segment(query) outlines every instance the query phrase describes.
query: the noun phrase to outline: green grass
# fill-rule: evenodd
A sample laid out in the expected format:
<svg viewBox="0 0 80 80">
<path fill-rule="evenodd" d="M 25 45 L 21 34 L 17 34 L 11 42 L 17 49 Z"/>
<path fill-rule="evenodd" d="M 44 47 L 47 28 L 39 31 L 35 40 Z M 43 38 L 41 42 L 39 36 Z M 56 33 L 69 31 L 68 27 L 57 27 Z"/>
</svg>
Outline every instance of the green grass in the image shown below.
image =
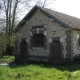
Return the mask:
<svg viewBox="0 0 80 80">
<path fill-rule="evenodd" d="M 35 64 L 31 63 L 24 64 L 14 65 L 4 66 L 0 66 L 0 80 L 80 80 L 80 62 L 75 63 L 77 62 L 73 63 L 74 64 L 61 65 L 54 66 L 52 65 L 44 64 L 38 63 L 40 64 L 33 63 Z M 12 58 L 11 60 L 13 60 Z"/>
<path fill-rule="evenodd" d="M 15 57 L 13 56 L 2 56 L 4 57 L 0 57 L 0 63 L 5 63 L 3 62 L 9 63 L 13 61 L 14 61 Z"/>
<path fill-rule="evenodd" d="M 69 75 L 70 75 L 72 74 L 68 71 L 67 70 L 63 71 L 56 69 L 58 68 L 53 67 L 49 67 L 42 65 L 26 64 L 28 65 L 23 65 L 13 66 L 15 67 L 11 66 L 12 67 L 8 66 L 0 66 L 0 80 L 67 80 Z"/>
</svg>

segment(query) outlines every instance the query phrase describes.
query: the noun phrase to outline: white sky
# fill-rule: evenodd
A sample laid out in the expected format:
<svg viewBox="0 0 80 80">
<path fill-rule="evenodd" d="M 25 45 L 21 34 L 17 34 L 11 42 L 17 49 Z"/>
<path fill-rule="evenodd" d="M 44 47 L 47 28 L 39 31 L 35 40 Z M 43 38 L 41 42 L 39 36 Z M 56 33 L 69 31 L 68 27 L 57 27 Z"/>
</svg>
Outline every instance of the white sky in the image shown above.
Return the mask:
<svg viewBox="0 0 80 80">
<path fill-rule="evenodd" d="M 52 7 L 54 7 L 56 11 L 62 12 L 63 13 L 68 14 L 72 16 L 74 16 L 80 18 L 80 0 L 55 0 L 55 5 L 52 5 Z"/>
<path fill-rule="evenodd" d="M 59 12 L 61 12 L 75 17 L 80 18 L 80 0 L 51 0 L 52 2 L 46 7 L 54 10 L 55 10 Z M 46 1 L 47 1 L 48 0 L 46 0 Z M 34 3 L 34 5 L 35 5 L 35 4 Z"/>
<path fill-rule="evenodd" d="M 48 5 L 46 7 L 57 11 L 60 12 L 70 15 L 75 17 L 80 18 L 80 0 L 51 0 L 52 2 Z M 22 12 L 24 13 L 24 15 L 19 17 L 22 19 L 27 13 L 26 11 Z M 33 1 L 32 3 L 33 7 L 35 4 Z M 46 1 L 47 1 L 48 0 L 46 0 Z M 21 14 L 22 14 L 22 13 L 21 12 Z"/>
<path fill-rule="evenodd" d="M 64 13 L 75 17 L 80 18 L 80 0 L 52 0 L 50 1 L 54 1 L 50 3 L 47 7 L 48 8 L 56 10 L 56 11 Z M 28 11 L 25 9 L 26 10 L 22 11 L 23 12 L 19 14 L 20 17 L 19 18 L 21 19 L 26 15 Z M 32 3 L 34 7 L 35 4 L 36 3 Z M 48 0 L 46 0 L 46 1 L 47 1 Z M 21 7 L 22 9 L 22 6 Z M 23 14 L 25 15 L 22 15 Z"/>
</svg>

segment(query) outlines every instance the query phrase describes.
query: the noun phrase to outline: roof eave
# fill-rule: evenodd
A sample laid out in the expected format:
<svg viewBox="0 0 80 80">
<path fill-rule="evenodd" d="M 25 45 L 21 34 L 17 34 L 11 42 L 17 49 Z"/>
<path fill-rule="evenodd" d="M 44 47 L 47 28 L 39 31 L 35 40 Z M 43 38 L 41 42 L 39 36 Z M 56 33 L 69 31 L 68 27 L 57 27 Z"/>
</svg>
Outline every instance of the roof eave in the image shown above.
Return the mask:
<svg viewBox="0 0 80 80">
<path fill-rule="evenodd" d="M 29 12 L 20 22 L 20 23 L 16 26 L 21 27 L 25 24 L 26 21 L 29 17 L 34 11 L 34 10 L 38 9 L 45 14 L 59 23 L 65 27 L 71 29 L 71 27 L 60 20 L 46 11 L 40 8 L 39 6 L 35 5 Z M 23 25 L 22 26 L 22 24 L 23 24 Z"/>
<path fill-rule="evenodd" d="M 80 29 L 76 28 L 71 28 L 74 30 L 76 30 L 80 31 Z"/>
<path fill-rule="evenodd" d="M 71 27 L 60 20 L 46 11 L 37 6 L 36 6 L 39 10 L 45 14 L 59 23 L 65 27 L 71 29 Z"/>
</svg>

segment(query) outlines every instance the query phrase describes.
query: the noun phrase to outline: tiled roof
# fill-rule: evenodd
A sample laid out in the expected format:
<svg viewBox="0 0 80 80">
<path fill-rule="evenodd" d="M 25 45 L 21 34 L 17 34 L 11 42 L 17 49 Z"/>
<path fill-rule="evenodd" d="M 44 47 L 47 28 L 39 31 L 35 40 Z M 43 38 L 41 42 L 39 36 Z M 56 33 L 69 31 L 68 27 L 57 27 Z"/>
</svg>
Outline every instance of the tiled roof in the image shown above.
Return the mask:
<svg viewBox="0 0 80 80">
<path fill-rule="evenodd" d="M 63 22 L 72 28 L 76 29 L 80 29 L 80 19 L 72 16 L 66 15 L 66 14 L 55 11 L 45 8 L 41 8 L 44 10 L 49 13 Z"/>
<path fill-rule="evenodd" d="M 52 10 L 45 8 L 40 7 L 35 5 L 31 10 L 20 22 L 17 26 L 18 26 L 17 29 L 16 29 L 17 31 L 18 27 L 23 27 L 24 23 L 25 25 L 26 19 L 27 21 L 32 14 L 33 14 L 36 9 L 38 9 L 45 14 L 59 23 L 65 27 L 70 29 L 74 28 L 72 29 L 76 29 L 80 30 L 80 19 L 75 17 L 70 16 L 63 13 L 62 13 Z"/>
</svg>

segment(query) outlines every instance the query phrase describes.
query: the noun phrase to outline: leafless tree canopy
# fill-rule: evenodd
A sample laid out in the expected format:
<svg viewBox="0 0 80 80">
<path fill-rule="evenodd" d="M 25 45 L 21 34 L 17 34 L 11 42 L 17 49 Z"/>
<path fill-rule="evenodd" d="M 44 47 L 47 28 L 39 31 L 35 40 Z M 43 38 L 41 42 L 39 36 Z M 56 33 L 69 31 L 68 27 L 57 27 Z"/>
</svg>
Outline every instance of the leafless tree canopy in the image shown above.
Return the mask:
<svg viewBox="0 0 80 80">
<path fill-rule="evenodd" d="M 31 0 L 1 0 L 0 7 L 0 8 L 4 15 L 4 12 L 5 13 L 4 17 L 5 15 L 6 23 L 6 33 L 10 35 L 14 34 L 13 33 L 14 28 L 15 26 L 15 22 L 17 18 L 16 19 L 17 16 L 16 15 L 21 12 L 23 8 L 28 8 L 30 7 L 29 3 L 30 5 Z M 24 7 L 23 6 L 24 4 Z"/>
</svg>

